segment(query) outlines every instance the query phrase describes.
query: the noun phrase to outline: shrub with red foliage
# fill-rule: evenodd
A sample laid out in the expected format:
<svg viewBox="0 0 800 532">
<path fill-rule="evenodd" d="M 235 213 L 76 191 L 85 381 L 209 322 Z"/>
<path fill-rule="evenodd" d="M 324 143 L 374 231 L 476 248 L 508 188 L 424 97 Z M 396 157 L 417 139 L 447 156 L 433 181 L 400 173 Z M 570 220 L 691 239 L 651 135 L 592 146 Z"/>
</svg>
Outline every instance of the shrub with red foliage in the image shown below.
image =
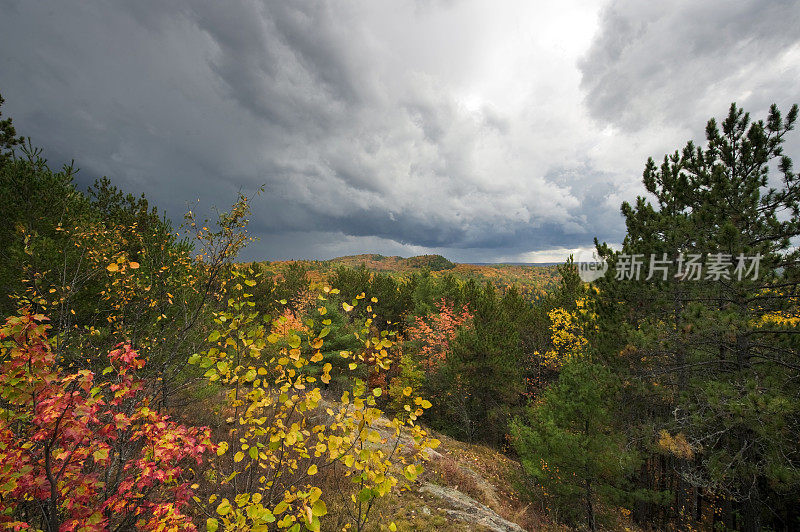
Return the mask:
<svg viewBox="0 0 800 532">
<path fill-rule="evenodd" d="M 420 362 L 421 367 L 427 372 L 437 367 L 445 361 L 447 353 L 460 328 L 468 326 L 473 317 L 466 304 L 457 312 L 452 305 L 442 298 L 437 304 L 438 313 L 425 317 L 417 317 L 414 324 L 407 329 L 407 341 L 420 343 L 416 357 Z"/>
<path fill-rule="evenodd" d="M 208 428 L 185 427 L 150 409 L 144 396 L 142 383 L 134 373 L 146 364 L 129 345 L 121 345 L 108 355 L 111 365 L 99 376 L 87 370 L 68 373 L 58 367 L 46 334 L 46 317 L 24 311 L 19 316 L 8 318 L 0 331 L 0 526 L 15 530 L 40 529 L 49 531 L 130 529 L 134 527 L 148 530 L 195 529 L 184 511 L 192 492 L 188 466 L 201 463 L 205 454 L 214 449 Z"/>
</svg>

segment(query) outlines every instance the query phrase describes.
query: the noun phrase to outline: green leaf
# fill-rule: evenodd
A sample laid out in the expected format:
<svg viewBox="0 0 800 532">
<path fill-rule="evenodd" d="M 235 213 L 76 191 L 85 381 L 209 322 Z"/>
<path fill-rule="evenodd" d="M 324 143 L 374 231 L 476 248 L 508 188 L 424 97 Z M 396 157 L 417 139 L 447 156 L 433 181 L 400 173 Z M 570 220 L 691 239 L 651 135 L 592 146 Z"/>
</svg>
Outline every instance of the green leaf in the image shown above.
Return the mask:
<svg viewBox="0 0 800 532">
<path fill-rule="evenodd" d="M 290 347 L 295 349 L 300 347 L 301 343 L 301 338 L 296 334 L 292 334 L 289 339 L 288 342 Z"/>
<path fill-rule="evenodd" d="M 323 516 L 327 514 L 327 508 L 325 502 L 321 500 L 317 500 L 312 507 L 312 514 L 315 516 Z"/>
<path fill-rule="evenodd" d="M 231 512 L 233 508 L 227 498 L 224 498 L 221 502 L 216 509 L 216 512 L 220 515 L 224 516 Z"/>
<path fill-rule="evenodd" d="M 216 518 L 208 518 L 206 522 L 207 531 L 210 532 L 216 532 L 218 529 L 218 522 Z"/>
</svg>

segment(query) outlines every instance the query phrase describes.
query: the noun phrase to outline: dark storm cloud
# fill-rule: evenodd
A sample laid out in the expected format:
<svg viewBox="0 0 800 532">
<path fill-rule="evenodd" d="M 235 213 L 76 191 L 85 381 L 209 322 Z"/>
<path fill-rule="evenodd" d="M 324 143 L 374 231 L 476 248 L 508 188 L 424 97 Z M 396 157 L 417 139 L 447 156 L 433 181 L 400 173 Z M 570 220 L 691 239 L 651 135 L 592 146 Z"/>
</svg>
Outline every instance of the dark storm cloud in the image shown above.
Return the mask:
<svg viewBox="0 0 800 532">
<path fill-rule="evenodd" d="M 576 205 L 567 188 L 547 185 L 541 177 L 517 175 L 519 170 L 493 168 L 508 180 L 527 178 L 528 182 L 511 193 L 475 169 L 472 151 L 491 136 L 499 145 L 510 130 L 509 118 L 489 108 L 473 113 L 463 113 L 433 76 L 417 71 L 391 72 L 383 64 L 387 52 L 360 17 L 363 5 L 334 6 L 320 2 L 134 3 L 121 7 L 99 2 L 85 2 L 77 9 L 60 4 L 5 3 L 15 14 L 5 19 L 4 38 L 19 44 L 13 58 L 4 60 L 1 67 L 14 78 L 3 87 L 20 127 L 60 159 L 76 157 L 86 180 L 106 173 L 127 189 L 142 190 L 176 216 L 187 202 L 199 197 L 201 205 L 230 202 L 236 189 L 250 191 L 266 183 L 266 193 L 254 205 L 253 230 L 258 234 L 324 232 L 384 239 L 408 246 L 488 249 L 511 246 L 530 227 L 558 227 L 572 218 L 567 209 Z"/>
<path fill-rule="evenodd" d="M 483 261 L 524 256 L 531 251 L 588 246 L 594 236 L 618 242 L 623 234 L 618 202 L 636 195 L 642 161 L 653 151 L 674 149 L 674 131 L 664 133 L 656 123 L 685 97 L 691 100 L 679 113 L 688 123 L 703 125 L 708 100 L 732 90 L 757 94 L 796 87 L 796 66 L 783 58 L 790 75 L 780 78 L 780 64 L 746 80 L 725 50 L 733 45 L 748 67 L 791 44 L 789 28 L 797 15 L 784 16 L 773 33 L 766 32 L 778 8 L 761 13 L 750 4 L 685 6 L 673 12 L 646 4 L 612 5 L 602 15 L 600 32 L 592 43 L 595 3 L 578 0 L 563 10 L 521 2 L 490 10 L 480 1 L 339 2 L 242 0 L 234 2 L 161 1 L 64 3 L 0 0 L 0 45 L 5 52 L 0 58 L 0 89 L 20 131 L 44 147 L 51 162 L 76 160 L 83 185 L 104 174 L 128 191 L 143 192 L 178 221 L 188 203 L 202 211 L 231 204 L 238 190 L 250 194 L 264 183 L 266 192 L 254 200 L 251 231 L 262 239 L 247 252 L 251 258 L 325 257 L 358 252 L 401 254 L 439 252 L 458 260 Z M 642 133 L 603 134 L 606 122 Z M 580 102 L 583 98 L 598 126 L 589 121 Z M 589 48 L 578 72 L 575 59 Z M 747 17 L 757 19 L 756 29 L 743 24 Z M 706 72 L 719 62 L 717 77 Z M 664 108 L 662 116 L 644 111 Z"/>
</svg>

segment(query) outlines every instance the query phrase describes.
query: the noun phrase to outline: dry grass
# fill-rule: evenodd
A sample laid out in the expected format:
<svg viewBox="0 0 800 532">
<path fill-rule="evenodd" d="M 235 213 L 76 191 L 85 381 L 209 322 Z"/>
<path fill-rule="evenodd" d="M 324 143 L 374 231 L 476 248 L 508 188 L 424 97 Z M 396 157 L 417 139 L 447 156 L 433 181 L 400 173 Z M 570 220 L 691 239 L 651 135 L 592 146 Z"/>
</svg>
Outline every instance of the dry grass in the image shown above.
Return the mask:
<svg viewBox="0 0 800 532">
<path fill-rule="evenodd" d="M 457 489 L 490 508 L 506 520 L 516 523 L 526 530 L 554 530 L 559 528 L 538 511 L 531 502 L 518 493 L 516 485 L 521 479 L 521 469 L 518 463 L 496 450 L 482 445 L 471 445 L 441 435 L 442 445 L 439 449 L 441 457 L 432 460 L 428 468 L 431 481 Z"/>
</svg>

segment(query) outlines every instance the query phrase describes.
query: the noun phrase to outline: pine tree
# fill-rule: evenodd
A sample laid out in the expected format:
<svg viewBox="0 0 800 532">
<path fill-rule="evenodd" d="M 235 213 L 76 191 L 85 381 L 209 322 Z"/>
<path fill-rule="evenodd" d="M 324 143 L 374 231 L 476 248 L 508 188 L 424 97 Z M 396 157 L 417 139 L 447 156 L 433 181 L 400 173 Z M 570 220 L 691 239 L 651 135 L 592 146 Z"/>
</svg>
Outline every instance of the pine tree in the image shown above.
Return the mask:
<svg viewBox="0 0 800 532">
<path fill-rule="evenodd" d="M 524 470 L 540 484 L 573 524 L 577 524 L 581 515 L 589 530 L 597 530 L 598 503 L 616 503 L 626 491 L 627 483 L 626 478 L 636 466 L 637 455 L 626 448 L 624 436 L 614 425 L 614 412 L 620 384 L 608 368 L 583 359 L 576 359 L 566 364 L 557 381 L 545 391 L 540 400 L 512 425 L 512 442 L 521 459 Z"/>
<path fill-rule="evenodd" d="M 17 145 L 23 143 L 23 137 L 16 137 L 16 132 L 12 118 L 1 119 L 2 117 L 2 113 L 0 110 L 0 167 L 11 159 L 12 149 Z M 1 94 L 0 97 L 0 108 L 5 101 Z"/>
<path fill-rule="evenodd" d="M 511 317 L 504 312 L 494 287 L 487 283 L 475 303 L 473 317 L 473 326 L 460 332 L 455 341 L 442 373 L 442 377 L 449 391 L 451 407 L 456 411 L 452 416 L 461 436 L 470 441 L 478 440 L 496 444 L 502 444 L 508 431 L 508 426 L 515 409 L 520 402 L 525 383 L 523 374 L 520 370 L 522 351 L 518 332 Z"/>
<path fill-rule="evenodd" d="M 654 203 L 640 196 L 635 205 L 622 204 L 628 230 L 621 254 L 599 245 L 612 270 L 600 283 L 596 310 L 602 318 L 595 345 L 598 356 L 640 382 L 639 395 L 631 404 L 643 405 L 637 437 L 658 440 L 659 429 L 687 444 L 671 456 L 671 474 L 677 477 L 676 507 L 694 518 L 701 518 L 700 497 L 712 497 L 727 504 L 727 524 L 745 530 L 759 530 L 766 516 L 781 526 L 788 526 L 793 511 L 785 506 L 787 495 L 800 486 L 800 410 L 797 404 L 800 352 L 795 328 L 798 305 L 798 254 L 791 241 L 800 235 L 800 188 L 790 160 L 781 147 L 799 112 L 795 105 L 784 119 L 774 105 L 765 121 L 754 121 L 733 103 L 720 128 L 715 120 L 708 121 L 704 148 L 689 142 L 683 150 L 665 157 L 660 167 L 651 159 L 646 164 L 642 180 Z M 613 272 L 623 258 L 638 254 L 645 261 L 667 259 L 674 267 L 647 280 L 616 280 Z M 687 259 L 695 253 L 706 268 L 699 276 L 688 274 Z M 713 263 L 729 266 L 725 275 L 707 269 Z M 777 168 L 781 179 L 770 181 L 769 166 Z M 735 269 L 752 267 L 758 262 L 758 272 Z"/>
</svg>

